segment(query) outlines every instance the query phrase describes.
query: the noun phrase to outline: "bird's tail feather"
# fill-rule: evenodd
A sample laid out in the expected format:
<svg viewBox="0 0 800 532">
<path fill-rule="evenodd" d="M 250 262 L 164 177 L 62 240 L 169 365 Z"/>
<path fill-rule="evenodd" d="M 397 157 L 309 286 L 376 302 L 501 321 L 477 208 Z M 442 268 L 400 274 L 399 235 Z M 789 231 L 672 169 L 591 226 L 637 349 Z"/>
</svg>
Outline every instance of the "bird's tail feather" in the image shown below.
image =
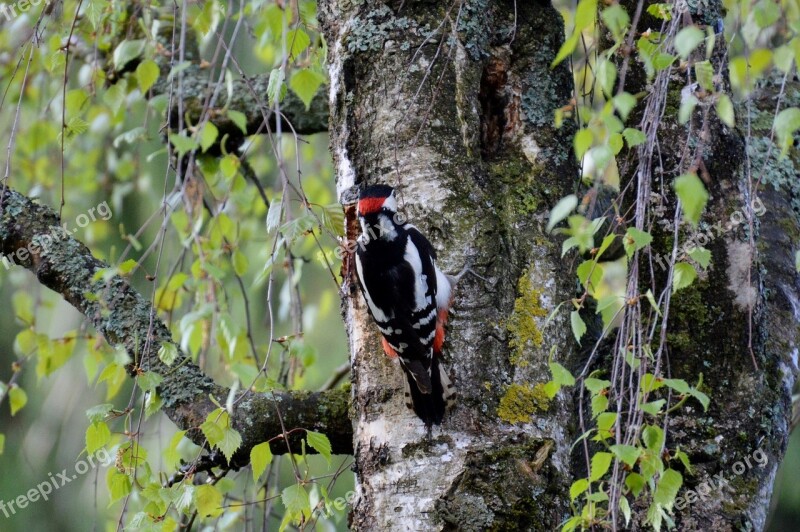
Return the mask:
<svg viewBox="0 0 800 532">
<path fill-rule="evenodd" d="M 424 421 L 425 425 L 429 427 L 433 424 L 441 424 L 447 410 L 455 404 L 455 389 L 444 367 L 440 364 L 438 356 L 434 356 L 432 362 L 429 381 L 430 386 L 425 392 L 419 384 L 423 380 L 409 368 L 402 366 L 406 376 L 405 389 L 405 398 L 406 406 L 411 409 Z M 429 372 L 425 371 L 426 377 Z"/>
</svg>

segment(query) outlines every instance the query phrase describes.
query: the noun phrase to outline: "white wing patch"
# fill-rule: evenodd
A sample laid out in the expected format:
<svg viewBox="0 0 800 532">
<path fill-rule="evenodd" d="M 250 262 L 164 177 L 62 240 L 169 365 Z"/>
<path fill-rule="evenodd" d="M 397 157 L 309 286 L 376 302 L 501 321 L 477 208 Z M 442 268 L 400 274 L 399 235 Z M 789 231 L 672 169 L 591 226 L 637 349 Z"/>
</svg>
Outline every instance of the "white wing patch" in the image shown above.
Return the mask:
<svg viewBox="0 0 800 532">
<path fill-rule="evenodd" d="M 434 266 L 436 273 L 437 288 L 436 299 L 436 305 L 438 309 L 446 309 L 450 306 L 451 292 L 451 283 L 445 274 L 434 264 Z"/>
<path fill-rule="evenodd" d="M 374 303 L 366 287 L 364 280 L 361 261 L 359 255 L 356 254 L 355 258 L 357 274 L 365 290 L 362 291 L 366 301 L 375 320 L 379 322 L 388 322 L 390 318 L 378 307 Z"/>
<path fill-rule="evenodd" d="M 428 306 L 430 299 L 426 296 L 427 286 L 427 278 L 422 272 L 422 265 L 419 251 L 413 243 L 411 238 L 407 238 L 404 260 L 411 265 L 415 275 L 414 295 L 415 299 L 415 306 L 414 311 L 422 310 Z"/>
</svg>

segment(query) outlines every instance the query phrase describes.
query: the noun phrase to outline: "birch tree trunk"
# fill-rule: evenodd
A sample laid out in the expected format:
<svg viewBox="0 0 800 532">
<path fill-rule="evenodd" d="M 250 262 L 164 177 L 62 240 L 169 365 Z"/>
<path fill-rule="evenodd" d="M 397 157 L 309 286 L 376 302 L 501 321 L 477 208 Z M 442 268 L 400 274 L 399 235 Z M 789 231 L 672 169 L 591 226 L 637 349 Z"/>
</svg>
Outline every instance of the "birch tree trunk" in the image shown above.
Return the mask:
<svg viewBox="0 0 800 532">
<path fill-rule="evenodd" d="M 452 416 L 427 439 L 422 423 L 403 406 L 402 375 L 397 365 L 382 355 L 377 330 L 369 319 L 352 275 L 344 284 L 342 309 L 351 347 L 357 499 L 350 524 L 357 530 L 554 530 L 571 515 L 568 490 L 573 478 L 587 475 L 582 459 L 569 456 L 577 425 L 576 404 L 563 392 L 550 402 L 541 387 L 549 379 L 548 356 L 574 370 L 583 366 L 563 311 L 543 331 L 545 319 L 558 303 L 575 298 L 574 261 L 561 259 L 560 244 L 544 230 L 551 207 L 578 186 L 570 125 L 553 128 L 554 111 L 570 103 L 573 81 L 565 64 L 549 69 L 564 34 L 562 19 L 548 2 L 466 0 L 462 2 L 366 2 L 332 0 L 320 2 L 320 17 L 329 47 L 331 140 L 340 199 L 345 206 L 349 241 L 357 238 L 354 201 L 360 183 L 386 183 L 400 189 L 400 209 L 434 242 L 441 267 L 453 274 L 469 263 L 486 281 L 467 275 L 458 287 L 444 352 L 460 397 Z M 768 214 L 754 224 L 760 233 L 750 240 L 753 228 L 740 226 L 709 243 L 714 266 L 694 287 L 675 296 L 669 328 L 668 375 L 695 383 L 700 372 L 713 403 L 707 414 L 695 407 L 683 409 L 669 419 L 668 449 L 685 449 L 695 467 L 682 489 L 697 490 L 721 473 L 730 481 L 675 511 L 680 530 L 763 529 L 775 472 L 787 443 L 791 393 L 796 370 L 798 287 L 787 234 L 799 232 L 788 194 L 763 196 Z M 706 224 L 724 224 L 752 191 L 742 132 L 726 128 L 714 118 L 701 132 L 710 149 L 702 161 L 711 176 Z M 670 189 L 688 140 L 699 131 L 678 126 L 676 102 L 687 80 L 675 69 L 656 82 L 667 88 L 655 123 L 663 158 L 651 182 L 634 173 L 622 177 L 633 182 L 634 195 L 650 189 L 666 190 L 663 220 L 671 219 L 675 198 Z M 767 465 L 730 473 L 758 448 L 768 455 Z M 651 91 L 637 65 L 630 65 L 628 92 Z M 666 257 L 672 253 L 671 236 L 658 232 L 652 251 Z M 648 505 L 635 505 L 631 528 L 643 529 Z M 662 273 L 648 269 L 641 286 L 667 282 Z M 659 23 L 643 15 L 639 21 L 641 30 Z M 723 68 L 723 51 L 718 52 L 714 66 Z M 714 1 L 700 16 L 716 14 Z M 627 2 L 630 14 L 637 10 L 636 2 Z"/>
<path fill-rule="evenodd" d="M 321 2 L 320 11 L 329 48 L 331 136 L 341 202 L 352 203 L 357 183 L 386 183 L 399 188 L 400 209 L 433 241 L 443 270 L 454 274 L 468 264 L 487 281 L 468 275 L 458 284 L 444 352 L 458 391 L 458 407 L 428 441 L 423 424 L 403 404 L 402 372 L 380 352 L 378 331 L 369 319 L 353 278 L 346 282 L 343 312 L 350 340 L 353 381 L 355 446 L 358 500 L 353 513 L 353 527 L 360 530 L 501 529 L 533 528 L 551 531 L 569 514 L 565 494 L 569 486 L 570 400 L 562 397 L 550 405 L 540 384 L 549 380 L 547 363 L 550 345 L 556 345 L 555 359 L 565 363 L 572 355 L 570 325 L 560 318 L 542 331 L 546 316 L 572 293 L 570 266 L 560 259 L 560 247 L 544 231 L 550 209 L 576 183 L 577 169 L 570 152 L 571 129 L 552 127 L 554 110 L 570 101 L 572 84 L 566 65 L 551 71 L 550 65 L 561 43 L 564 29 L 560 15 L 546 3 L 517 2 L 484 2 Z M 354 205 L 346 209 L 349 240 L 357 238 Z"/>
</svg>

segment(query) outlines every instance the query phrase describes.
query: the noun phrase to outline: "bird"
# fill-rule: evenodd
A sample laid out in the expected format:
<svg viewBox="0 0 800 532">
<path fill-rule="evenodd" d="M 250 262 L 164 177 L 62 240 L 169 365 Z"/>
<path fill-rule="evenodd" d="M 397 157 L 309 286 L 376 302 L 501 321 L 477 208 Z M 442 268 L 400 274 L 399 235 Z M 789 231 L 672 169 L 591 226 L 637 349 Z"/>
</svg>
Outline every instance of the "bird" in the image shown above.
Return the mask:
<svg viewBox="0 0 800 532">
<path fill-rule="evenodd" d="M 424 423 L 428 429 L 443 422 L 446 412 L 455 404 L 455 389 L 441 360 L 449 309 L 451 304 L 455 278 L 451 279 L 436 266 L 436 251 L 427 238 L 398 212 L 395 190 L 387 185 L 378 184 L 364 187 L 359 194 L 357 213 L 362 232 L 357 240 L 355 254 L 356 274 L 368 311 L 381 333 L 383 350 L 389 358 L 398 360 L 405 377 L 404 382 L 405 403 Z"/>
</svg>

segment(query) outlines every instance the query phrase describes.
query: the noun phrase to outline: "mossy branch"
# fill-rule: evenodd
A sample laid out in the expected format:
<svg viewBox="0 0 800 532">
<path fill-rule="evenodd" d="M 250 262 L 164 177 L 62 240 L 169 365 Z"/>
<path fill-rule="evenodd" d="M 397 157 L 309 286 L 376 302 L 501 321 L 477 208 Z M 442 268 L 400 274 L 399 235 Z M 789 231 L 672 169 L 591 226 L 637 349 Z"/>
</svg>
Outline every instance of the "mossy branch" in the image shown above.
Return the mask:
<svg viewBox="0 0 800 532">
<path fill-rule="evenodd" d="M 95 279 L 95 273 L 109 266 L 94 257 L 85 245 L 62 232 L 59 218 L 51 208 L 39 204 L 8 188 L 0 198 L 0 253 L 7 256 L 14 255 L 17 264 L 31 271 L 43 285 L 58 293 L 85 316 L 110 345 L 124 347 L 135 362 L 127 368 L 134 377 L 137 370 L 156 372 L 164 378 L 157 390 L 163 402 L 163 411 L 181 429 L 188 430 L 189 439 L 201 446 L 206 440 L 198 428 L 216 407 L 210 396 L 224 402 L 230 390 L 218 385 L 180 352 L 177 360 L 169 367 L 158 358 L 159 349 L 163 343 L 175 343 L 169 330 L 155 315 L 152 305 L 121 276 L 116 275 L 108 280 Z M 316 393 L 297 391 L 284 392 L 250 393 L 238 403 L 231 416 L 233 427 L 242 435 L 242 444 L 231 461 L 238 466 L 246 464 L 253 446 L 282 434 L 284 429 L 303 428 L 326 433 L 336 454 L 352 454 L 352 426 L 348 417 L 349 395 L 344 389 Z M 271 445 L 273 454 L 299 451 L 304 431 L 295 431 L 289 439 L 289 448 L 280 437 Z M 49 245 L 43 245 L 43 237 L 51 241 Z M 18 253 L 25 248 L 31 253 Z"/>
</svg>

